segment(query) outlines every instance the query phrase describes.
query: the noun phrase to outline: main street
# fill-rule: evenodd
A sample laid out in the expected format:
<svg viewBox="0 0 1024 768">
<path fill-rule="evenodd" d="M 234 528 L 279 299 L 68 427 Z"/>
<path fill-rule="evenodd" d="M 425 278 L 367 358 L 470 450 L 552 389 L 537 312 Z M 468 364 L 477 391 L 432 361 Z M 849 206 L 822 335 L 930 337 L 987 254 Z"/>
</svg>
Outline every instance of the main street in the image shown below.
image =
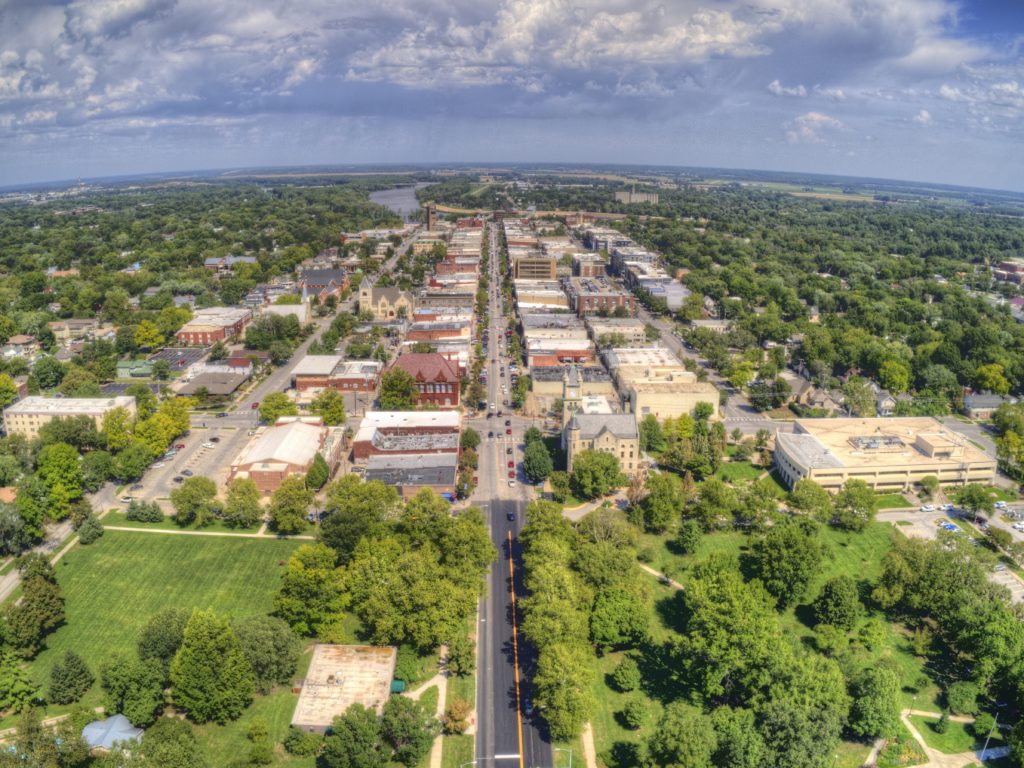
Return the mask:
<svg viewBox="0 0 1024 768">
<path fill-rule="evenodd" d="M 533 665 L 533 656 L 517 631 L 519 615 L 513 601 L 523 594 L 522 567 L 518 537 L 525 523 L 524 511 L 532 492 L 521 476 L 522 438 L 527 422 L 509 414 L 503 403 L 510 396 L 502 391 L 502 383 L 509 391 L 507 357 L 502 350 L 506 323 L 501 306 L 499 260 L 494 224 L 490 228 L 490 335 L 487 347 L 488 393 L 488 413 L 504 412 L 502 417 L 483 415 L 468 422 L 483 438 L 479 452 L 479 484 L 473 501 L 484 509 L 489 521 L 493 541 L 500 554 L 488 578 L 488 592 L 480 604 L 478 632 L 477 713 L 476 764 L 512 768 L 550 768 L 553 752 L 537 723 L 528 714 L 527 701 L 530 695 L 528 677 Z M 514 485 L 509 484 L 508 471 L 514 472 Z M 509 461 L 515 463 L 511 471 L 507 466 Z"/>
</svg>

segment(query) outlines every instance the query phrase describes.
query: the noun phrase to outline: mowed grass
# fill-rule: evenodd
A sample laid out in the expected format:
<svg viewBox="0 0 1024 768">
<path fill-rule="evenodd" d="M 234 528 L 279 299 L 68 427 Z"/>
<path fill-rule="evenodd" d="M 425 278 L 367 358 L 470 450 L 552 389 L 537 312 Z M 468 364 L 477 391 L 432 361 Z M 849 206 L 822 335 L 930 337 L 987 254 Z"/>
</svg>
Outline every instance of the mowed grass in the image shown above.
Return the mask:
<svg viewBox="0 0 1024 768">
<path fill-rule="evenodd" d="M 906 499 L 902 494 L 896 493 L 876 494 L 876 504 L 878 509 L 883 509 L 896 508 L 901 509 L 914 508 L 915 505 Z"/>
<path fill-rule="evenodd" d="M 968 724 L 949 720 L 946 733 L 940 734 L 934 729 L 938 719 L 916 715 L 911 715 L 910 720 L 927 744 L 932 748 L 947 754 L 958 754 L 979 749 L 984 745 L 985 738 L 976 738 Z M 1000 732 L 996 729 L 989 742 L 989 747 L 1002 746 L 1003 742 Z"/>
<path fill-rule="evenodd" d="M 765 472 L 764 468 L 754 465 L 747 461 L 731 461 L 722 463 L 719 468 L 715 473 L 715 477 L 729 483 L 746 482 L 755 480 Z"/>
<path fill-rule="evenodd" d="M 137 636 L 148 619 L 163 607 L 210 608 L 223 615 L 243 616 L 269 613 L 286 561 L 299 542 L 211 537 L 183 536 L 107 531 L 99 541 L 87 547 L 78 546 L 58 563 L 55 570 L 66 601 L 66 623 L 47 638 L 47 648 L 28 666 L 31 679 L 45 690 L 52 666 L 69 650 L 75 650 L 95 673 L 115 653 L 134 655 Z M 82 703 L 92 707 L 101 703 L 101 692 L 96 684 Z"/>
</svg>

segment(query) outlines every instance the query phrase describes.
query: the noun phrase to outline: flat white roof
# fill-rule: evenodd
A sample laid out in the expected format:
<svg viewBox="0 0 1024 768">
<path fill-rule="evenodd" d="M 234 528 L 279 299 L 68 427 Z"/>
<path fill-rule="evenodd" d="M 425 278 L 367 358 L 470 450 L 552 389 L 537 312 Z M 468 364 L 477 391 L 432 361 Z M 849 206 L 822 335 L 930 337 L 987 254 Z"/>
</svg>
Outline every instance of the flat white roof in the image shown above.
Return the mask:
<svg viewBox="0 0 1024 768">
<path fill-rule="evenodd" d="M 300 359 L 292 371 L 292 375 L 329 375 L 343 360 L 342 356 L 338 355 L 307 355 Z"/>
<path fill-rule="evenodd" d="M 118 407 L 133 408 L 135 404 L 135 398 L 130 396 L 123 396 L 92 398 L 50 398 L 39 396 L 29 396 L 6 408 L 4 412 L 12 414 L 30 413 L 37 414 L 54 414 L 61 415 L 90 414 Z"/>
<path fill-rule="evenodd" d="M 461 415 L 455 411 L 370 411 L 364 417 L 354 438 L 356 442 L 370 440 L 378 429 L 413 428 L 424 428 L 428 427 L 458 429 L 461 423 Z"/>
<path fill-rule="evenodd" d="M 294 421 L 278 426 L 269 427 L 250 442 L 238 456 L 235 465 L 244 465 L 266 463 L 284 463 L 303 466 L 312 461 L 320 446 L 320 439 L 323 426 Z"/>
</svg>

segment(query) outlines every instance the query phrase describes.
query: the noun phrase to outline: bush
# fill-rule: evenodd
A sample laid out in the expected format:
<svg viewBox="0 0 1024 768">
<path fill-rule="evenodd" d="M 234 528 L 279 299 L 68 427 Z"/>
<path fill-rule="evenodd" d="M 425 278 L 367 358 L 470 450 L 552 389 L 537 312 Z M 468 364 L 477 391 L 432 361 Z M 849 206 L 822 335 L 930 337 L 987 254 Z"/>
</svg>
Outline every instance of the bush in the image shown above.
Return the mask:
<svg viewBox="0 0 1024 768">
<path fill-rule="evenodd" d="M 422 658 L 419 653 L 414 647 L 407 645 L 400 645 L 397 654 L 396 666 L 394 674 L 395 679 L 402 680 L 410 687 L 422 679 Z"/>
<path fill-rule="evenodd" d="M 612 674 L 612 681 L 617 689 L 622 692 L 628 692 L 636 690 L 640 686 L 642 678 L 639 668 L 635 660 L 631 656 L 626 656 L 618 664 Z"/>
<path fill-rule="evenodd" d="M 104 528 L 101 522 L 94 516 L 90 515 L 82 524 L 78 532 L 79 536 L 79 540 L 82 545 L 90 545 L 104 535 Z"/>
<path fill-rule="evenodd" d="M 703 532 L 699 524 L 693 520 L 686 520 L 681 524 L 674 542 L 679 551 L 685 554 L 694 554 L 699 547 L 703 536 Z"/>
<path fill-rule="evenodd" d="M 164 514 L 160 506 L 155 502 L 145 502 L 134 500 L 129 503 L 126 513 L 126 518 L 131 521 L 144 522 L 162 522 L 164 518 Z"/>
<path fill-rule="evenodd" d="M 294 727 L 291 727 L 283 743 L 284 749 L 290 754 L 295 756 L 304 757 L 316 755 L 320 750 L 323 738 L 320 734 L 304 732 Z"/>
<path fill-rule="evenodd" d="M 632 700 L 627 703 L 622 711 L 622 719 L 629 728 L 636 730 L 642 727 L 646 719 L 647 709 L 643 701 L 638 700 Z"/>
<path fill-rule="evenodd" d="M 448 706 L 441 720 L 444 733 L 450 735 L 455 735 L 464 733 L 467 729 L 469 725 L 468 718 L 473 708 L 463 699 L 455 698 Z"/>
<path fill-rule="evenodd" d="M 55 664 L 51 671 L 48 699 L 52 704 L 68 704 L 78 701 L 92 686 L 95 679 L 85 663 L 79 656 L 72 651 L 68 651 L 62 660 Z"/>
<path fill-rule="evenodd" d="M 946 712 L 942 712 L 940 718 L 934 723 L 933 728 L 936 733 L 940 734 L 944 734 L 948 731 L 949 717 Z"/>
<path fill-rule="evenodd" d="M 995 726 L 995 719 L 991 714 L 983 712 L 977 715 L 975 721 L 972 725 L 972 730 L 978 739 L 985 739 Z"/>
<path fill-rule="evenodd" d="M 977 685 L 968 681 L 959 681 L 951 684 L 946 693 L 947 705 L 950 711 L 959 715 L 973 715 L 978 713 L 979 709 L 977 699 L 979 691 Z"/>
</svg>

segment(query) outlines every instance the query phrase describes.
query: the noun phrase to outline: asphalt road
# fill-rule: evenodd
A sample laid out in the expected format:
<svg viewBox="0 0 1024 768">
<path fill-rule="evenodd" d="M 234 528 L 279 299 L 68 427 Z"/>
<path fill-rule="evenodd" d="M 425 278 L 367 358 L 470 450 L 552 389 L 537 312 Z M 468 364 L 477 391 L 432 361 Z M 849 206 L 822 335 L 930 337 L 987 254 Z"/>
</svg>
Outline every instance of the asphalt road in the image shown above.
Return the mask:
<svg viewBox="0 0 1024 768">
<path fill-rule="evenodd" d="M 488 592 L 480 605 L 478 634 L 477 715 L 476 764 L 528 768 L 548 768 L 553 764 L 551 747 L 542 729 L 525 712 L 525 700 L 530 697 L 529 676 L 534 664 L 533 654 L 527 645 L 515 642 L 513 636 L 519 617 L 513 606 L 513 589 L 516 596 L 523 595 L 522 572 L 518 536 L 525 522 L 524 510 L 533 492 L 532 486 L 522 484 L 522 434 L 531 421 L 506 415 L 472 419 L 467 423 L 481 433 L 479 483 L 472 501 L 485 510 L 490 524 L 492 539 L 500 554 L 488 577 Z M 493 290 L 499 284 L 497 244 L 491 225 L 491 329 L 488 347 L 488 400 L 504 412 L 502 384 L 509 388 L 507 361 L 500 349 L 505 324 L 499 300 Z M 514 461 L 515 485 L 509 486 L 507 461 Z M 511 420 L 512 436 L 506 435 L 505 419 Z M 499 372 L 504 363 L 506 371 L 503 378 Z M 489 431 L 495 432 L 495 438 L 486 438 Z"/>
</svg>

